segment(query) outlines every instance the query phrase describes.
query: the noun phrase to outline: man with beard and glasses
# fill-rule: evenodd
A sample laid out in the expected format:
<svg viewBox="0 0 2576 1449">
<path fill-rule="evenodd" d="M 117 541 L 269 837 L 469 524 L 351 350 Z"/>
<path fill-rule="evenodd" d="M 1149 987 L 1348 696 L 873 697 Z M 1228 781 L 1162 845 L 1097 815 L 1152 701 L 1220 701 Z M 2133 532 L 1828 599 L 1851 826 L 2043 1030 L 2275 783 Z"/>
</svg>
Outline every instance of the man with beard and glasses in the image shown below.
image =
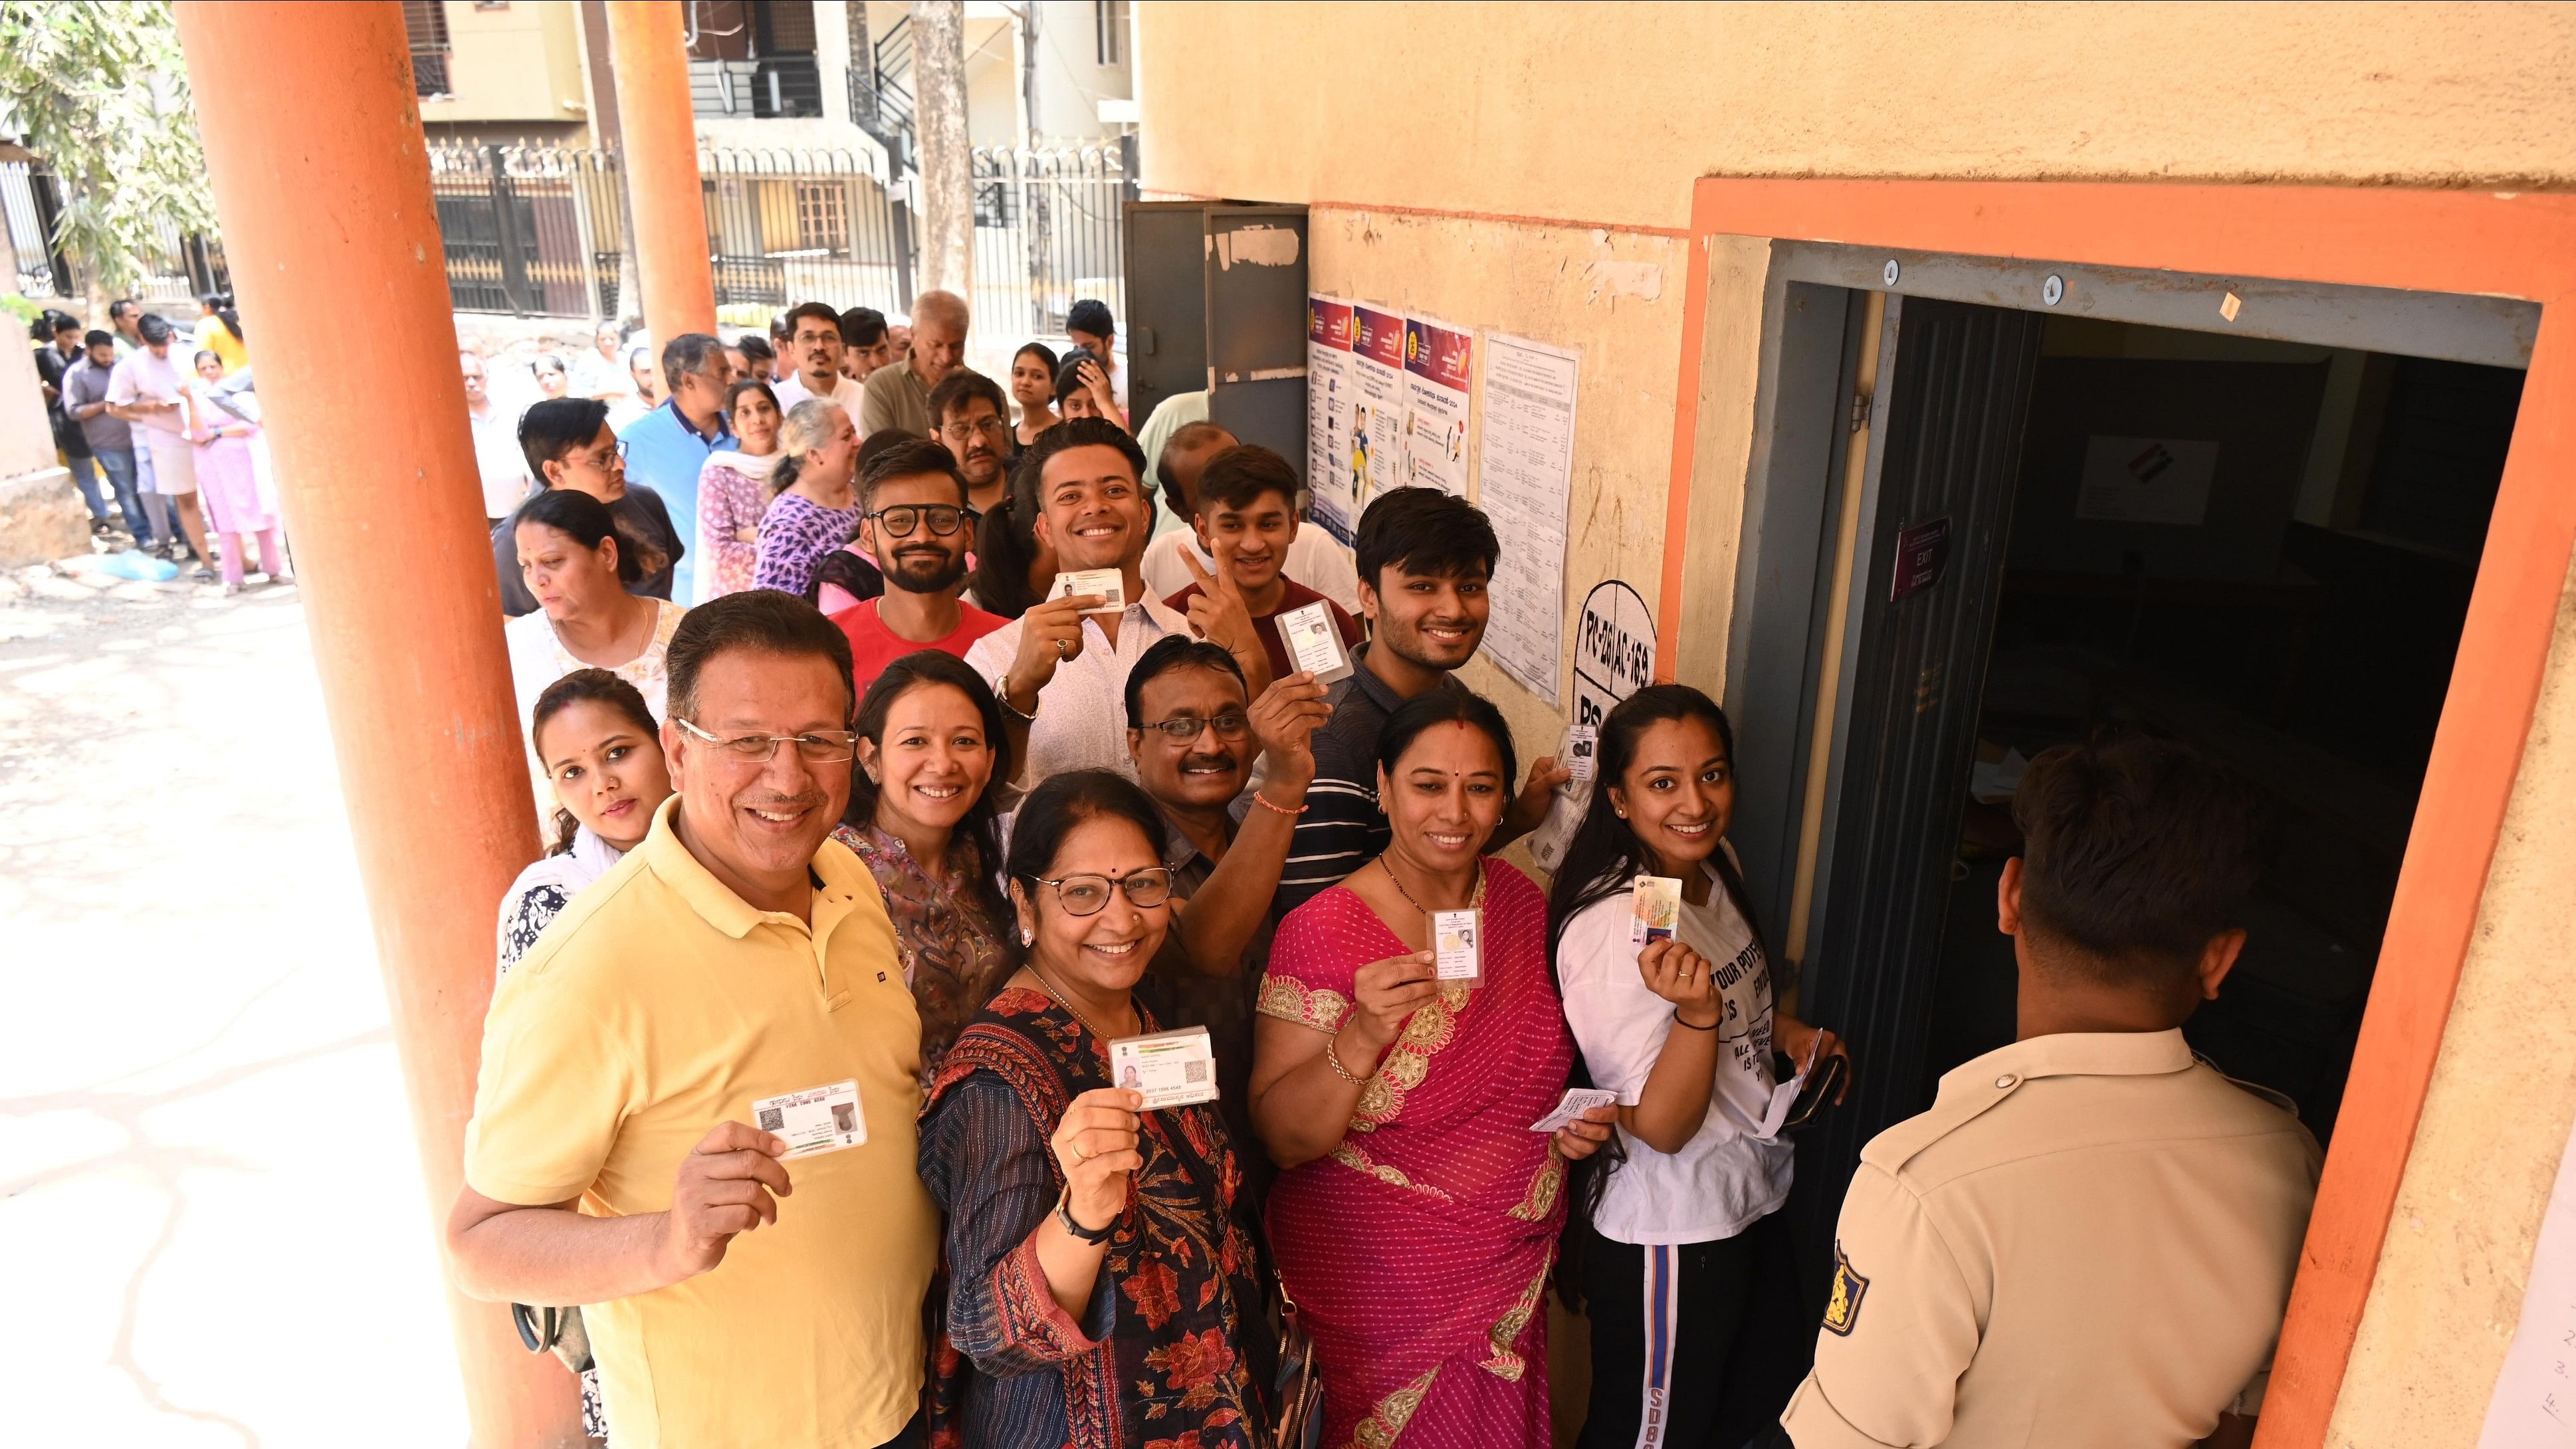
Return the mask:
<svg viewBox="0 0 2576 1449">
<path fill-rule="evenodd" d="M 646 839 L 564 909 L 496 990 L 487 1016 L 476 1102 L 445 1243 L 460 1288 L 480 1301 L 583 1306 L 609 1423 L 620 1446 L 774 1445 L 919 1446 L 925 1354 L 921 1306 L 936 1259 L 937 1214 L 916 1173 L 921 1030 L 892 925 L 870 871 L 830 835 L 846 808 L 857 738 L 847 642 L 814 608 L 783 592 L 755 589 L 723 596 L 687 613 L 671 639 L 663 748 L 676 793 L 657 809 Z"/>
<path fill-rule="evenodd" d="M 1139 988 L 1167 1027 L 1206 1025 L 1215 1049 L 1220 1109 L 1240 1143 L 1255 1143 L 1248 1114 L 1254 1005 L 1279 917 L 1271 907 L 1315 767 L 1311 739 L 1330 716 L 1325 687 L 1303 672 L 1281 676 L 1249 704 L 1242 670 L 1225 648 L 1175 635 L 1154 643 L 1129 672 L 1125 690 L 1128 747 L 1138 780 L 1163 822 L 1162 861 L 1173 872 L 1173 896 L 1193 902 L 1164 941 Z M 1265 1189 L 1271 1172 L 1260 1153 L 1245 1153 L 1242 1159 L 1258 1189 Z M 1257 759 L 1263 772 L 1258 789 L 1247 792 Z"/>
<path fill-rule="evenodd" d="M 979 515 L 999 505 L 1007 491 L 1006 461 L 1016 450 L 1003 393 L 992 379 L 963 368 L 945 378 L 930 392 L 927 407 L 938 428 L 937 436 L 953 454 L 968 487 L 968 503 Z"/>
<path fill-rule="evenodd" d="M 1354 653 L 1355 670 L 1331 690 L 1332 720 L 1314 739 L 1316 774 L 1278 896 L 1282 914 L 1332 886 L 1387 848 L 1389 825 L 1375 793 L 1377 742 L 1383 724 L 1405 701 L 1435 689 L 1464 689 L 1452 676 L 1475 654 L 1488 620 L 1488 585 L 1501 549 L 1487 516 L 1465 500 L 1432 487 L 1388 490 L 1370 503 L 1357 530 L 1358 591 L 1372 641 Z M 1534 761 L 1489 844 L 1490 851 L 1530 831 L 1545 817 L 1550 790 L 1570 776 L 1551 755 Z"/>
<path fill-rule="evenodd" d="M 957 599 L 956 585 L 964 578 L 973 518 L 966 505 L 968 480 L 948 450 L 937 443 L 916 439 L 897 442 L 870 457 L 860 477 L 862 520 L 859 543 L 881 568 L 885 592 L 829 615 L 850 642 L 856 686 L 861 694 L 895 658 L 926 648 L 964 658 L 970 646 L 1008 621 Z"/>
</svg>

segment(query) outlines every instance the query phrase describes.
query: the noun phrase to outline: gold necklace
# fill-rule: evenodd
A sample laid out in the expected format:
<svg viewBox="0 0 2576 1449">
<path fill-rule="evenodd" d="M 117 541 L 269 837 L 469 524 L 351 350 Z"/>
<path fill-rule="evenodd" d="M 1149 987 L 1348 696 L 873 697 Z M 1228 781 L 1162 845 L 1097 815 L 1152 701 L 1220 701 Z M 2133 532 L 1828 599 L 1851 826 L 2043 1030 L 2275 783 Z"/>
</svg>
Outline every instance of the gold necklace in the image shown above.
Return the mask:
<svg viewBox="0 0 2576 1449">
<path fill-rule="evenodd" d="M 1412 896 L 1401 880 L 1387 863 L 1386 857 L 1383 853 L 1377 860 L 1377 864 L 1403 897 L 1417 910 L 1430 914 L 1430 910 Z M 1485 893 L 1486 877 L 1479 859 L 1475 881 L 1467 909 L 1480 909 Z"/>
<path fill-rule="evenodd" d="M 1034 977 L 1040 981 L 1041 987 L 1046 994 L 1069 1012 L 1088 1030 L 1104 1043 L 1112 1039 L 1108 1034 L 1102 1031 L 1070 1001 L 1068 997 L 1058 991 L 1046 974 L 1031 960 L 1026 967 Z"/>
</svg>

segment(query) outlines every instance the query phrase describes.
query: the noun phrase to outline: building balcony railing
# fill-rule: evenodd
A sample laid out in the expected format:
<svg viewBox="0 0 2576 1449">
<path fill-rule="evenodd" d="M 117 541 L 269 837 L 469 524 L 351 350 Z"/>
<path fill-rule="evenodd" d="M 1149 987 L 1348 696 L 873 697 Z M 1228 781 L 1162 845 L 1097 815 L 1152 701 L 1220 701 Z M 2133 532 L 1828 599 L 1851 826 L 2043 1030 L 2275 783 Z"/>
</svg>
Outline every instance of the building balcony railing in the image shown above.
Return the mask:
<svg viewBox="0 0 2576 1449">
<path fill-rule="evenodd" d="M 815 58 L 809 54 L 787 54 L 748 60 L 700 59 L 689 61 L 693 112 L 699 118 L 820 118 L 823 114 L 820 76 Z"/>
</svg>

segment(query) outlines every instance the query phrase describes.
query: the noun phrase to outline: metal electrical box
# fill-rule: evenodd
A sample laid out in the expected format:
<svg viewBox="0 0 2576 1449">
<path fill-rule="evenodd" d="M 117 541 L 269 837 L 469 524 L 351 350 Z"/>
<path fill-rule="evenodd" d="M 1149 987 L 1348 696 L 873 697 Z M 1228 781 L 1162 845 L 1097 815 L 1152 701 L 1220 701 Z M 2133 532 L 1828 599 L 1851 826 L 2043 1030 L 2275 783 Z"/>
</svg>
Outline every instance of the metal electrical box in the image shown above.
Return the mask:
<svg viewBox="0 0 2576 1449">
<path fill-rule="evenodd" d="M 1271 447 L 1301 467 L 1306 454 L 1307 209 L 1303 206 L 1208 202 L 1133 202 L 1125 204 L 1126 284 L 1130 415 L 1139 429 L 1166 397 L 1204 389 L 1209 395 L 1209 418 L 1246 442 Z"/>
</svg>

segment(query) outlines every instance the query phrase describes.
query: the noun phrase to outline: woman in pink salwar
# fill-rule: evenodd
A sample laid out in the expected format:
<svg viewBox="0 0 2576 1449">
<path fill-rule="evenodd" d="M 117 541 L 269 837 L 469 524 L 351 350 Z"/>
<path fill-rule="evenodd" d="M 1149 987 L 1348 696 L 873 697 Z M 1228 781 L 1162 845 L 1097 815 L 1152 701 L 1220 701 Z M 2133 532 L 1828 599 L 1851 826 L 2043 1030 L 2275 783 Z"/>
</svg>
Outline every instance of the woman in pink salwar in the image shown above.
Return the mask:
<svg viewBox="0 0 2576 1449">
<path fill-rule="evenodd" d="M 1591 1154 L 1609 1134 L 1609 1107 L 1552 1133 L 1529 1131 L 1560 1101 L 1574 1053 L 1545 957 L 1546 913 L 1542 893 L 1513 866 L 1482 854 L 1506 808 L 1516 770 L 1508 730 L 1490 702 L 1453 686 L 1415 697 L 1391 715 L 1380 737 L 1377 787 L 1392 833 L 1385 852 L 1287 916 L 1276 935 L 1261 998 L 1251 1093 L 1253 1122 L 1283 1172 L 1269 1200 L 1268 1226 L 1284 1287 L 1314 1335 L 1324 1387 L 1325 1443 L 1428 1449 L 1549 1442 L 1544 1293 L 1560 1227 L 1566 1161 Z M 1477 980 L 1436 978 L 1430 912 L 1476 910 L 1472 931 L 1444 930 L 1441 946 L 1480 954 Z"/>
<path fill-rule="evenodd" d="M 257 536 L 261 571 L 275 582 L 286 578 L 279 541 L 277 509 L 262 486 L 253 441 L 260 427 L 226 407 L 215 386 L 226 375 L 222 357 L 213 350 L 197 351 L 194 361 L 199 381 L 190 387 L 190 438 L 195 450 L 195 471 L 209 531 L 222 536 L 221 565 L 227 594 L 237 594 L 245 587 L 247 538 Z"/>
</svg>

